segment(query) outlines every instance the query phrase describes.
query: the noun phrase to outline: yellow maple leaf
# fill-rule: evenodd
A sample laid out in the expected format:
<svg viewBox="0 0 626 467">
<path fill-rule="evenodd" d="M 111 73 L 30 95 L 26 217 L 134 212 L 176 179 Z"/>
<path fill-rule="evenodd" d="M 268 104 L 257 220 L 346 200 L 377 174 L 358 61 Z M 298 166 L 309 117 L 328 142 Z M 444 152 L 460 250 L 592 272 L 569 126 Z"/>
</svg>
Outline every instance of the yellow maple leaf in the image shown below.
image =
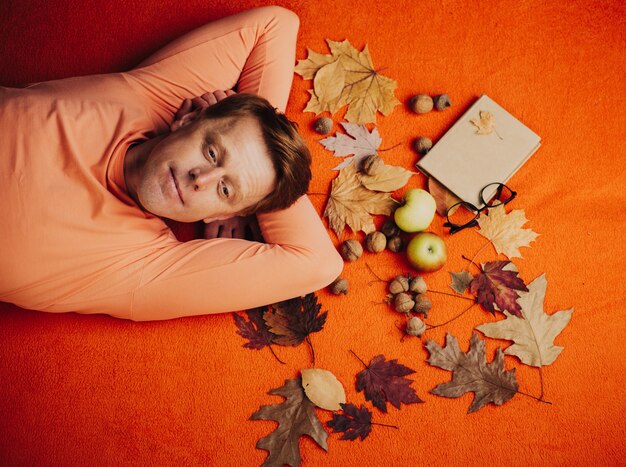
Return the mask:
<svg viewBox="0 0 626 467">
<path fill-rule="evenodd" d="M 298 61 L 295 71 L 305 79 L 314 79 L 314 89 L 309 91 L 311 97 L 305 110 L 318 114 L 324 111 L 328 111 L 332 114 L 345 105 L 349 105 L 345 117 L 347 121 L 361 124 L 375 122 L 377 110 L 387 116 L 399 102 L 394 93 L 397 86 L 397 82 L 378 73 L 374 68 L 367 44 L 363 51 L 359 52 L 346 40 L 339 42 L 326 39 L 332 55 L 319 54 L 309 49 L 308 59 Z"/>
<path fill-rule="evenodd" d="M 338 176 L 332 181 L 330 195 L 323 215 L 329 219 L 329 226 L 340 239 L 346 224 L 355 232 L 361 230 L 366 233 L 374 232 L 375 228 L 372 215 L 377 214 L 390 215 L 397 203 L 389 193 L 374 192 L 364 187 L 353 164 L 349 164 L 339 172 Z"/>
<path fill-rule="evenodd" d="M 490 112 L 484 111 L 479 111 L 479 118 L 474 118 L 469 121 L 478 128 L 475 134 L 483 135 L 487 135 L 495 132 L 498 137 L 502 139 L 495 129 L 495 120 L 494 116 Z"/>
<path fill-rule="evenodd" d="M 503 253 L 509 258 L 518 257 L 522 257 L 518 248 L 523 246 L 527 246 L 538 237 L 538 234 L 530 229 L 522 229 L 522 227 L 527 221 L 524 210 L 513 210 L 506 214 L 503 203 L 489 210 L 489 215 L 482 215 L 477 219 L 480 227 L 478 232 L 492 242 L 498 254 Z"/>
</svg>

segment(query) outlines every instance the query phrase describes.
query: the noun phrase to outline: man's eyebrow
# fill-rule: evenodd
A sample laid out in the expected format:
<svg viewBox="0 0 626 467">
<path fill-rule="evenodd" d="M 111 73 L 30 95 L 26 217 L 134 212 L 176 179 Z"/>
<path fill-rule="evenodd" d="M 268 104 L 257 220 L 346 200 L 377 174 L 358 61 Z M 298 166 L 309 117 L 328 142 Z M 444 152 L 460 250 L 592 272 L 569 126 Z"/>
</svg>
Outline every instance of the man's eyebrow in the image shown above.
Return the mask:
<svg viewBox="0 0 626 467">
<path fill-rule="evenodd" d="M 208 145 L 211 140 L 217 148 L 221 164 L 224 165 L 231 157 L 231 153 L 227 151 L 223 143 L 223 140 L 218 133 L 207 132 L 205 135 L 205 139 L 204 143 Z M 230 186 L 234 188 L 234 196 L 228 198 L 228 203 L 235 204 L 239 202 L 243 199 L 242 187 L 240 179 L 235 176 L 227 176 Z"/>
</svg>

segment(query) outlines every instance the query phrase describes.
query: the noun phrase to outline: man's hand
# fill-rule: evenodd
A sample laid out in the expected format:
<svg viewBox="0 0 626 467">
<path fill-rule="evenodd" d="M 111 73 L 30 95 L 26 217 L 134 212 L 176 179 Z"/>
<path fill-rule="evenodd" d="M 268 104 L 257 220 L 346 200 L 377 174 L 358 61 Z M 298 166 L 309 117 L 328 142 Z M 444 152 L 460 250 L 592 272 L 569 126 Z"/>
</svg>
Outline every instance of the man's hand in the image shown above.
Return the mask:
<svg viewBox="0 0 626 467">
<path fill-rule="evenodd" d="M 204 234 L 204 239 L 221 238 L 235 238 L 246 239 L 260 242 L 264 242 L 255 214 L 244 217 L 235 217 L 224 220 L 215 221 L 205 225 Z"/>
<path fill-rule="evenodd" d="M 179 109 L 176 113 L 173 121 L 170 127 L 170 131 L 175 131 L 181 127 L 186 123 L 192 120 L 205 109 L 229 96 L 235 94 L 233 90 L 219 91 L 208 92 L 198 97 L 194 97 L 193 99 L 185 99 Z"/>
</svg>

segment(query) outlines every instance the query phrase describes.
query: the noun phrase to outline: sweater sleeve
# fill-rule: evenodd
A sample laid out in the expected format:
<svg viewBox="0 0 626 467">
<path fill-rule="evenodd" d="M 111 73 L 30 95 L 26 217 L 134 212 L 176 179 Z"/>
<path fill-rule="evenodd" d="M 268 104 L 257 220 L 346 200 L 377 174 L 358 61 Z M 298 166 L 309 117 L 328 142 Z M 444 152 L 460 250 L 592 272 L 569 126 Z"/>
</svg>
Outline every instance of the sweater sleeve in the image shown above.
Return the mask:
<svg viewBox="0 0 626 467">
<path fill-rule="evenodd" d="M 137 321 L 169 319 L 184 316 L 237 311 L 276 302 L 315 291 L 329 284 L 339 275 L 343 267 L 343 261 L 335 248 L 309 199 L 304 195 L 291 207 L 276 213 L 258 215 L 259 223 L 268 244 L 235 239 L 196 240 L 157 250 L 146 260 L 141 281 L 134 294 L 130 318 Z"/>
</svg>

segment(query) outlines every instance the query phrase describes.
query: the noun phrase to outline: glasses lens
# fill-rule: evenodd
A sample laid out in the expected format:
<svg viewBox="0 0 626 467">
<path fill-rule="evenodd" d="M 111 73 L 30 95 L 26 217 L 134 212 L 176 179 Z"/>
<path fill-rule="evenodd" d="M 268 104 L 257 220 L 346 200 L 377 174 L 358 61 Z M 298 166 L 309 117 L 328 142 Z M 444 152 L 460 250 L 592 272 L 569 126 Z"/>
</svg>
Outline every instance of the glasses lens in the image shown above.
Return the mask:
<svg viewBox="0 0 626 467">
<path fill-rule="evenodd" d="M 492 207 L 507 203 L 513 196 L 511 189 L 507 186 L 503 184 L 498 183 L 494 183 L 486 186 L 481 192 L 481 196 L 482 200 L 486 206 Z"/>
<path fill-rule="evenodd" d="M 475 207 L 468 203 L 457 203 L 448 210 L 447 214 L 447 218 L 449 223 L 455 226 L 463 226 L 469 223 L 478 217 L 479 211 Z"/>
</svg>

